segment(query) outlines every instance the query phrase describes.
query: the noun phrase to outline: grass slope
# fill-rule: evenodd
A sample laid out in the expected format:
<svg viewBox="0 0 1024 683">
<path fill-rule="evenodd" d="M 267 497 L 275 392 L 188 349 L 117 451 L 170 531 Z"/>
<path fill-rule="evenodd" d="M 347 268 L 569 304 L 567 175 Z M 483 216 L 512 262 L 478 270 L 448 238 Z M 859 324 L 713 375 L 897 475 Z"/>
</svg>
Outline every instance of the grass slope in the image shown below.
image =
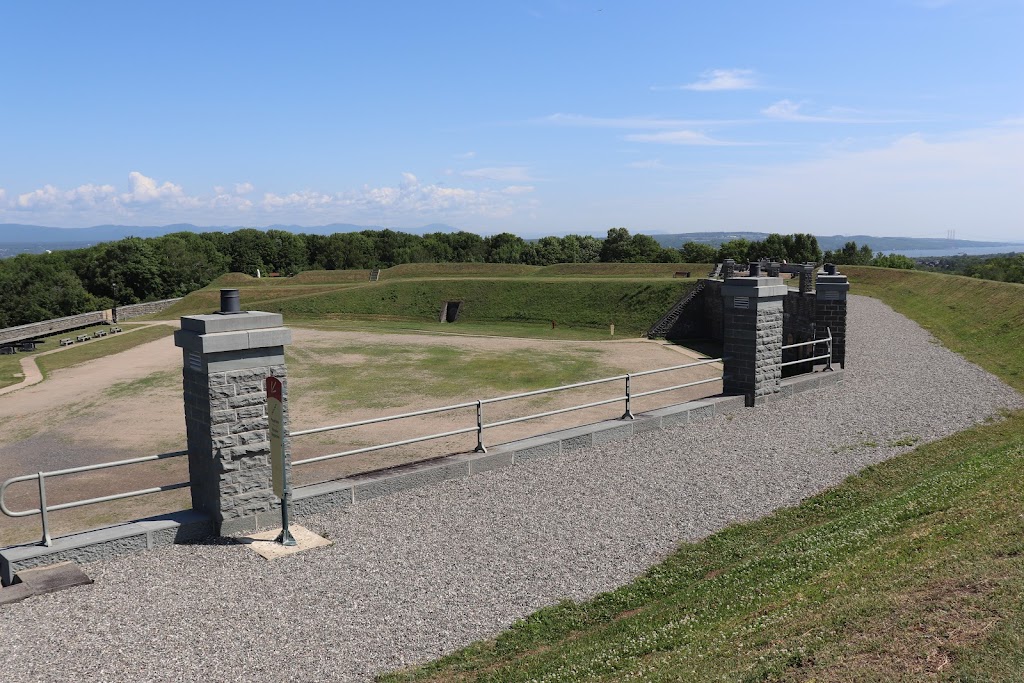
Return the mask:
<svg viewBox="0 0 1024 683">
<path fill-rule="evenodd" d="M 584 603 L 566 602 L 537 612 L 491 641 L 481 642 L 422 667 L 381 677 L 388 681 L 556 681 L 640 679 L 650 681 L 1024 681 L 1024 485 L 1019 474 L 1024 461 L 1024 412 L 971 429 L 861 472 L 834 489 L 761 520 L 729 528 L 698 543 L 687 544 L 635 582 Z M 850 268 L 855 292 L 876 295 L 934 332 L 939 339 L 1018 387 L 1024 356 L 1014 324 L 1024 312 L 1021 287 L 927 274 Z"/>
<path fill-rule="evenodd" d="M 659 282 L 622 280 L 552 281 L 533 279 L 456 279 L 452 280 L 417 280 L 385 282 L 373 287 L 354 287 L 325 294 L 280 301 L 271 310 L 281 311 L 289 320 L 349 317 L 378 317 L 383 319 L 437 321 L 442 303 L 449 300 L 463 300 L 459 322 L 550 323 L 572 327 L 605 328 L 613 322 L 622 335 L 633 335 L 644 331 L 693 286 L 692 281 L 671 281 Z"/>
</svg>

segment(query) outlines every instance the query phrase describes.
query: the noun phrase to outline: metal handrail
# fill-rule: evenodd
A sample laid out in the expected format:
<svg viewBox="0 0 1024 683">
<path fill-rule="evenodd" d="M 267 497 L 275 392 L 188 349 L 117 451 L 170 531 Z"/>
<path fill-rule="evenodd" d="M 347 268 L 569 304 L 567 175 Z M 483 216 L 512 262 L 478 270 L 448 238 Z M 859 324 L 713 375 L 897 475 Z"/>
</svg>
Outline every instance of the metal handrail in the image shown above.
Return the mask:
<svg viewBox="0 0 1024 683">
<path fill-rule="evenodd" d="M 826 353 L 822 355 L 798 359 L 797 360 L 780 363 L 780 367 L 784 367 L 812 362 L 818 360 L 827 360 L 826 371 L 832 371 L 832 361 L 833 339 L 830 328 L 826 328 L 828 334 L 824 338 L 781 346 L 783 351 L 791 349 L 809 346 L 814 346 L 822 343 L 826 344 Z"/>
<path fill-rule="evenodd" d="M 48 512 L 68 509 L 160 492 L 178 489 L 190 486 L 190 482 L 183 482 L 122 493 L 69 502 L 51 506 L 47 504 L 45 482 L 47 478 L 152 461 L 184 456 L 188 454 L 186 450 L 167 453 L 51 471 L 40 471 L 34 474 L 24 475 L 7 479 L 0 486 L 0 512 L 10 517 L 18 518 L 37 514 L 41 515 L 42 531 L 41 545 L 52 546 L 52 541 L 49 533 Z M 27 510 L 13 511 L 8 508 L 4 500 L 6 489 L 13 484 L 34 479 L 38 480 L 39 500 L 39 508 Z"/>
<path fill-rule="evenodd" d="M 632 399 L 722 380 L 720 376 L 638 393 L 632 393 L 631 382 L 633 378 L 723 362 L 724 358 L 713 358 L 662 368 L 609 377 L 469 402 L 328 426 L 290 432 L 289 438 L 344 429 L 412 417 L 468 408 L 476 406 L 476 427 L 469 427 L 372 446 L 364 447 L 290 462 L 292 467 L 399 446 L 475 432 L 477 436 L 476 452 L 486 452 L 483 437 L 483 430 L 624 401 L 625 411 L 620 419 L 634 419 L 631 407 Z M 625 395 L 617 397 L 529 415 L 486 423 L 482 415 L 484 405 L 612 382 L 625 380 Z"/>
</svg>

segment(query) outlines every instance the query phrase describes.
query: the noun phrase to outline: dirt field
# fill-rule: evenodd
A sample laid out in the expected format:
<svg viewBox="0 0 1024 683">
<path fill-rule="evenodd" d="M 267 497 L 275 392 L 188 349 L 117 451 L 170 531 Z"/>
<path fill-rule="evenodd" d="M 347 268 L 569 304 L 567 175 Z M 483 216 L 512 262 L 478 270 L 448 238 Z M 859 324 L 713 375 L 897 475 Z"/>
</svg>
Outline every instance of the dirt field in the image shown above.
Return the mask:
<svg viewBox="0 0 1024 683">
<path fill-rule="evenodd" d="M 291 430 L 297 430 L 511 394 L 526 390 L 685 363 L 700 356 L 680 347 L 644 340 L 589 342 L 419 334 L 376 334 L 296 328 L 288 356 Z M 0 478 L 183 449 L 185 445 L 181 384 L 181 353 L 168 337 L 124 352 L 57 371 L 44 382 L 0 397 L 0 421 L 8 427 L 0 435 Z M 294 439 L 293 458 L 298 459 L 475 425 L 475 409 L 464 410 Z M 47 484 L 50 504 L 187 480 L 185 458 L 58 478 Z M 294 468 L 296 485 L 448 453 L 472 450 L 476 435 L 468 435 Z M 56 534 L 187 507 L 187 489 L 51 514 Z M 620 395 L 625 382 L 618 382 L 485 406 L 486 422 L 552 410 Z M 484 431 L 487 445 L 620 416 L 624 406 L 618 403 Z M 720 375 L 717 365 L 634 379 L 633 392 Z M 635 401 L 636 412 L 719 392 L 720 382 Z M 37 536 L 38 518 L 13 519 L 0 515 L 0 545 L 32 539 Z M 7 502 L 14 510 L 35 507 L 37 498 L 35 483 L 24 483 L 8 490 Z"/>
</svg>

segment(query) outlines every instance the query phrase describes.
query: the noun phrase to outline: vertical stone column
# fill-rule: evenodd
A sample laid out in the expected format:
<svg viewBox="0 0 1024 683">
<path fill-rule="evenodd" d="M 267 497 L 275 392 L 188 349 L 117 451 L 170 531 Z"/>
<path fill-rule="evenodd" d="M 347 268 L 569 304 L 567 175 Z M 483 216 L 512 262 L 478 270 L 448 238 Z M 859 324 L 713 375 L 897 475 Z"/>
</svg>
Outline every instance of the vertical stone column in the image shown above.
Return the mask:
<svg viewBox="0 0 1024 683">
<path fill-rule="evenodd" d="M 725 280 L 730 279 L 734 277 L 735 267 L 735 261 L 732 259 L 724 259 L 723 264 L 722 275 L 722 279 Z"/>
<path fill-rule="evenodd" d="M 283 346 L 291 342 L 291 330 L 282 326 L 282 315 L 255 311 L 181 317 L 181 329 L 175 333 L 175 344 L 183 349 L 183 382 L 190 477 L 193 508 L 212 516 L 217 534 L 226 535 L 252 530 L 261 525 L 272 525 L 279 516 L 279 501 L 273 493 L 264 378 L 274 375 L 284 383 L 285 431 L 287 435 L 287 377 Z"/>
<path fill-rule="evenodd" d="M 845 346 L 847 311 L 847 296 L 850 287 L 847 276 L 837 273 L 835 274 L 818 274 L 815 304 L 815 326 L 817 337 L 825 337 L 826 329 L 830 329 L 833 339 L 833 363 L 837 363 L 845 369 Z"/>
<path fill-rule="evenodd" d="M 758 405 L 780 391 L 783 324 L 783 302 L 788 289 L 778 277 L 746 277 L 732 279 L 722 284 L 724 379 L 724 394 L 744 394 L 748 406 Z"/>
<path fill-rule="evenodd" d="M 799 292 L 802 294 L 807 294 L 814 291 L 814 272 L 815 264 L 808 264 L 802 264 L 799 276 Z"/>
</svg>

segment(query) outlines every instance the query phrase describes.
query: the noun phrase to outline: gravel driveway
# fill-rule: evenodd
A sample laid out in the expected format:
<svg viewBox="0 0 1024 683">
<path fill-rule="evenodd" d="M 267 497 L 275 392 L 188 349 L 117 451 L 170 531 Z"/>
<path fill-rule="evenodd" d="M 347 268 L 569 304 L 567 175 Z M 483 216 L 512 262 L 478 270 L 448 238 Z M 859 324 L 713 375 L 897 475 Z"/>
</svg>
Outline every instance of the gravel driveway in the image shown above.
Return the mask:
<svg viewBox="0 0 1024 683">
<path fill-rule="evenodd" d="M 178 546 L 85 566 L 96 584 L 0 607 L 0 631 L 6 680 L 365 680 L 377 673 L 432 658 L 501 630 L 513 621 L 562 598 L 581 599 L 625 583 L 670 552 L 679 541 L 698 539 L 728 524 L 793 504 L 867 466 L 909 449 L 891 444 L 908 440 L 928 441 L 956 432 L 1006 407 L 1024 407 L 1022 397 L 982 370 L 942 348 L 921 328 L 872 299 L 851 296 L 846 381 L 838 390 L 803 393 L 792 399 L 713 420 L 454 481 L 297 521 L 334 539 L 336 545 L 268 563 L 241 545 Z"/>
</svg>

